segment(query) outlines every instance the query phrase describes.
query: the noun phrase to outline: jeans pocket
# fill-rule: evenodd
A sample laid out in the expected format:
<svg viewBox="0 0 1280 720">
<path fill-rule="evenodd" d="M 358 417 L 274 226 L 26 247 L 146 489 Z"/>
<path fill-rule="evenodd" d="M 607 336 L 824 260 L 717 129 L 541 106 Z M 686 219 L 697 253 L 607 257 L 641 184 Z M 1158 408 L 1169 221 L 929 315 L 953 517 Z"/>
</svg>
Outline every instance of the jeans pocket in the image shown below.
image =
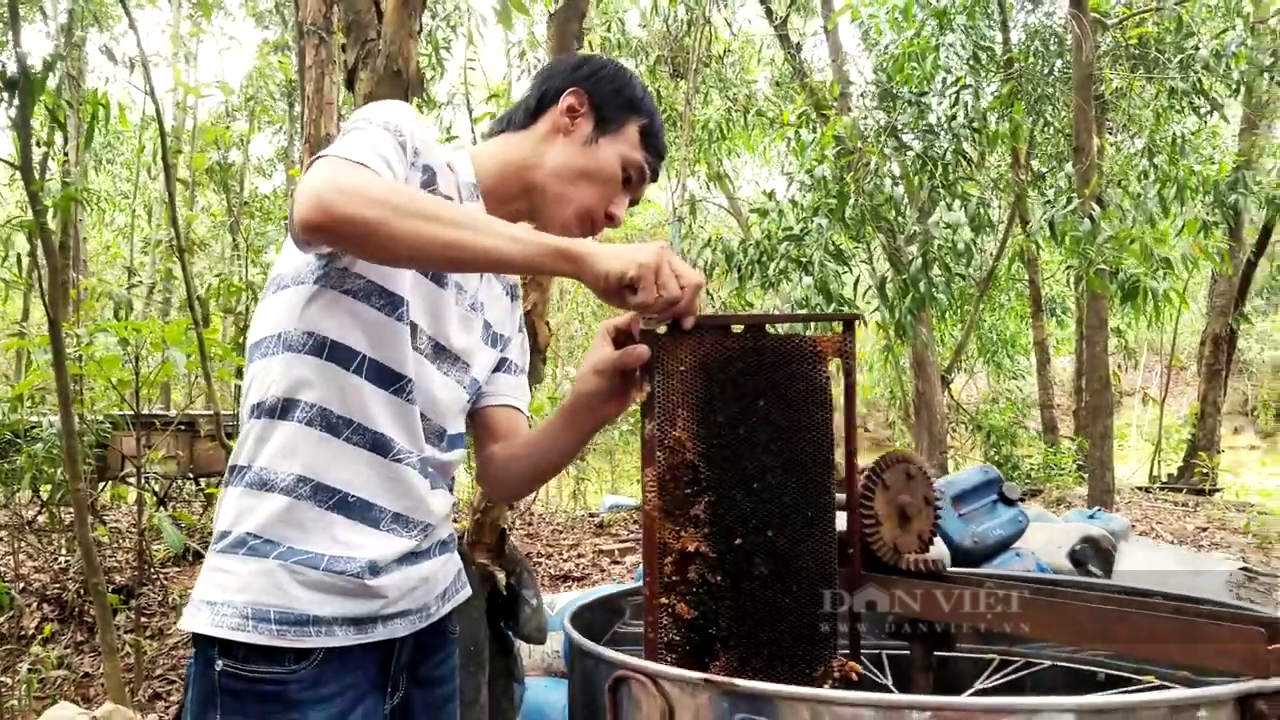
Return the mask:
<svg viewBox="0 0 1280 720">
<path fill-rule="evenodd" d="M 316 667 L 324 657 L 326 648 L 283 648 L 257 645 L 225 640 L 219 640 L 216 649 L 216 670 L 252 677 L 284 679 L 302 674 Z"/>
</svg>

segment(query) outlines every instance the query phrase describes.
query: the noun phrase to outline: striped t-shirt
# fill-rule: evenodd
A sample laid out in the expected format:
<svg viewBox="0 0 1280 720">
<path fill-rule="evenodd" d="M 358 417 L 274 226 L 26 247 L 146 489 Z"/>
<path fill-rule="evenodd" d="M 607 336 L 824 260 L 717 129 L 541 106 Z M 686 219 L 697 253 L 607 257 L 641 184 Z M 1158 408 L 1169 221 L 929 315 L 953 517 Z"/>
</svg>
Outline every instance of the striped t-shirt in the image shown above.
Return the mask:
<svg viewBox="0 0 1280 720">
<path fill-rule="evenodd" d="M 215 514 L 209 551 L 180 622 L 180 629 L 228 639 L 281 646 L 341 646 L 406 635 L 444 616 L 470 594 L 452 522 L 454 472 L 465 456 L 467 412 L 480 407 L 505 404 L 528 414 L 528 348 L 516 279 L 494 274 L 457 274 L 387 268 L 307 243 L 290 232 L 259 301 L 248 332 L 240 435 L 232 454 Z M 354 111 L 332 145 L 318 155 L 341 157 L 372 169 L 384 177 L 485 212 L 467 151 L 440 147 L 416 111 L 403 101 L 378 101 Z"/>
</svg>

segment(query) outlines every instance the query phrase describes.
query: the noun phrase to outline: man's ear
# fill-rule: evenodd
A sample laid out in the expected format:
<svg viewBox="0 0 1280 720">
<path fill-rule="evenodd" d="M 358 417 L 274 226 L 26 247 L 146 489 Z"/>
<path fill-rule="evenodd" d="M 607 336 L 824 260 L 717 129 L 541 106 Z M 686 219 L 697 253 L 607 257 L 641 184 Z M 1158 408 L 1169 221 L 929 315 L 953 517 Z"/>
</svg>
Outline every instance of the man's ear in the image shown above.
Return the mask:
<svg viewBox="0 0 1280 720">
<path fill-rule="evenodd" d="M 557 115 L 559 128 L 562 133 L 567 135 L 577 133 L 590 126 L 591 118 L 591 112 L 587 96 L 580 88 L 571 88 L 562 94 L 557 106 Z"/>
</svg>

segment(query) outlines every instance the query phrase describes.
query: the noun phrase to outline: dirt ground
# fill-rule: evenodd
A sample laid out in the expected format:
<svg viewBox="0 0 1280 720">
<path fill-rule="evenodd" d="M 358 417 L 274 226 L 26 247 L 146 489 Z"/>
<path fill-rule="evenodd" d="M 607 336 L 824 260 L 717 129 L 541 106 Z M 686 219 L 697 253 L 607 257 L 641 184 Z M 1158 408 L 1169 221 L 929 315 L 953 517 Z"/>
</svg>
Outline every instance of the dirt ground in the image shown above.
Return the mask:
<svg viewBox="0 0 1280 720">
<path fill-rule="evenodd" d="M 99 658 L 92 635 L 91 609 L 80 583 L 74 553 L 67 552 L 68 533 L 29 531 L 24 540 L 11 532 L 0 538 L 0 576 L 8 581 L 17 599 L 0 618 L 0 718 L 33 718 L 62 698 L 90 708 L 102 703 Z M 173 625 L 198 570 L 198 552 L 156 563 L 146 583 L 133 582 L 132 517 L 106 517 L 110 530 L 102 540 L 110 589 L 119 600 L 117 619 L 127 676 L 133 679 L 133 696 L 144 711 L 168 717 L 180 696 L 187 640 Z M 629 580 L 640 563 L 638 548 L 639 528 L 635 513 L 606 516 L 556 516 L 525 509 L 514 514 L 513 537 L 536 565 L 543 594 Z M 1135 532 L 1158 540 L 1239 555 L 1263 571 L 1280 572 L 1280 549 L 1246 532 L 1250 522 L 1258 530 L 1261 521 L 1246 509 L 1209 500 L 1131 492 L 1122 493 L 1118 509 L 1133 520 Z M 141 673 L 133 672 L 139 651 L 145 655 Z M 27 559 L 15 568 L 13 551 Z"/>
</svg>

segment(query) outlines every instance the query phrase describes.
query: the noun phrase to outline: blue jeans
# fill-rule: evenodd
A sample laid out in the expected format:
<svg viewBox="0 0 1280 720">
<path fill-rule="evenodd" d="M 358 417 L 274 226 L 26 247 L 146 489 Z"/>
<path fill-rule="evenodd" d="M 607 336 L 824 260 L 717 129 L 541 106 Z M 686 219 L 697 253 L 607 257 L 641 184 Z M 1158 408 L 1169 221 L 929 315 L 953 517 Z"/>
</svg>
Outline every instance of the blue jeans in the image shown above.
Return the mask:
<svg viewBox="0 0 1280 720">
<path fill-rule="evenodd" d="M 402 638 L 351 646 L 300 649 L 259 646 L 193 634 L 194 650 L 187 669 L 181 720 L 456 720 L 459 716 L 458 655 L 458 627 L 452 613 L 429 626 Z"/>
</svg>

